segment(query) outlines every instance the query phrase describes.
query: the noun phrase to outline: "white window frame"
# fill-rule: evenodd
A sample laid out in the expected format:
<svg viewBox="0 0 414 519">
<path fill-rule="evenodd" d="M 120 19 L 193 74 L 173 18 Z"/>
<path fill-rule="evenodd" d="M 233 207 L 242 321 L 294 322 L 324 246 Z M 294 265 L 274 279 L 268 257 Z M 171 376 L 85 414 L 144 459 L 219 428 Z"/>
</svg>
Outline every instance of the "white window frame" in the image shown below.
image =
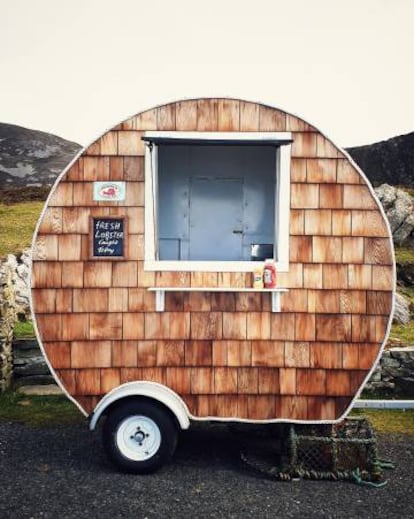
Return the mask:
<svg viewBox="0 0 414 519">
<path fill-rule="evenodd" d="M 276 262 L 276 269 L 281 272 L 289 272 L 289 225 L 290 203 L 290 168 L 291 144 L 286 144 L 291 138 L 291 132 L 196 132 L 174 131 L 149 131 L 144 134 L 146 138 L 169 138 L 189 140 L 211 140 L 213 145 L 215 140 L 224 140 L 254 143 L 266 140 L 280 141 L 283 145 L 275 147 L 276 159 L 276 174 L 275 210 Z M 157 226 L 156 216 L 157 212 L 158 146 L 153 144 L 151 149 L 147 143 L 145 151 L 145 237 L 144 270 L 153 271 L 194 271 L 217 272 L 252 272 L 262 262 L 252 261 L 205 261 L 183 260 L 156 260 Z"/>
</svg>

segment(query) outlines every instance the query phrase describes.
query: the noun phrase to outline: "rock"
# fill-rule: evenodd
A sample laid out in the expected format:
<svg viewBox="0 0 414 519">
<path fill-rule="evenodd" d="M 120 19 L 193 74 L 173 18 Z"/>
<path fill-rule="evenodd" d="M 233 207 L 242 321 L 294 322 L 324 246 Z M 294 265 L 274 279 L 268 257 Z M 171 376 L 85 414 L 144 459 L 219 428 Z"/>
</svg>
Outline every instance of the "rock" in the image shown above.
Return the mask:
<svg viewBox="0 0 414 519">
<path fill-rule="evenodd" d="M 398 261 L 396 265 L 397 269 L 397 277 L 400 282 L 401 282 L 405 285 L 414 285 L 414 264 L 406 263 L 398 263 Z"/>
<path fill-rule="evenodd" d="M 61 389 L 55 384 L 47 384 L 43 385 L 39 385 L 25 386 L 20 387 L 17 391 L 25 395 L 43 396 L 47 396 L 62 395 L 63 393 Z"/>
<path fill-rule="evenodd" d="M 14 326 L 17 319 L 15 292 L 15 269 L 17 262 L 14 256 L 10 255 L 2 262 L 0 262 L 0 392 L 4 391 L 10 387 L 12 379 L 12 343 Z"/>
<path fill-rule="evenodd" d="M 49 369 L 44 358 L 41 354 L 40 356 L 29 356 L 25 359 L 23 358 L 15 359 L 13 365 L 13 369 L 15 377 L 41 375 L 49 375 Z"/>
<path fill-rule="evenodd" d="M 387 184 L 383 184 L 374 190 L 379 199 L 385 211 L 392 232 L 395 245 L 400 246 L 409 246 L 414 244 L 414 238 L 413 234 L 414 226 L 414 202 L 410 195 L 402 189 Z"/>
<path fill-rule="evenodd" d="M 381 371 L 377 369 L 372 373 L 372 374 L 370 378 L 370 382 L 377 382 L 381 381 Z"/>
<path fill-rule="evenodd" d="M 20 378 L 24 378 L 36 376 L 50 376 L 50 372 L 45 359 L 41 352 L 37 340 L 33 338 L 27 339 L 20 339 L 13 341 L 13 350 L 14 354 L 13 361 L 13 369 L 16 381 L 17 383 Z"/>
<path fill-rule="evenodd" d="M 29 284 L 29 274 L 31 266 L 31 253 L 30 249 L 26 249 L 18 259 L 18 264 L 16 270 L 16 301 L 18 308 L 18 314 L 27 319 L 31 317 L 29 297 L 29 293 L 30 289 Z"/>
<path fill-rule="evenodd" d="M 31 261 L 31 253 L 29 248 L 21 253 L 21 255 L 17 257 L 11 254 L 7 255 L 5 259 L 0 264 L 0 268 L 6 269 L 11 272 L 15 303 L 18 316 L 24 319 L 30 319 L 31 315 L 29 297 L 29 276 Z"/>
<path fill-rule="evenodd" d="M 389 210 L 393 206 L 396 199 L 396 190 L 394 187 L 387 184 L 383 184 L 376 188 L 375 187 L 375 192 L 381 203 L 385 211 Z"/>
<path fill-rule="evenodd" d="M 402 349 L 400 348 L 392 348 L 388 350 L 390 357 L 397 359 L 401 362 L 414 361 L 414 346 L 409 346 Z"/>
<path fill-rule="evenodd" d="M 395 231 L 393 234 L 393 240 L 396 245 L 401 245 L 405 244 L 408 245 L 412 245 L 413 238 L 412 234 L 414 226 L 414 213 L 410 213 L 401 224 Z"/>
<path fill-rule="evenodd" d="M 381 360 L 381 364 L 383 369 L 388 368 L 399 368 L 400 366 L 400 361 L 396 359 L 388 357 L 387 357 L 383 355 Z"/>
<path fill-rule="evenodd" d="M 410 307 L 410 301 L 405 297 L 401 294 L 397 292 L 395 295 L 395 302 L 394 309 L 393 322 L 401 324 L 407 324 L 410 320 L 411 316 Z"/>
<path fill-rule="evenodd" d="M 404 374 L 401 370 L 401 366 L 399 366 L 394 368 L 392 367 L 384 367 L 383 371 L 382 372 L 382 380 L 390 380 L 398 378 L 402 375 Z"/>
<path fill-rule="evenodd" d="M 407 377 L 403 377 L 398 379 L 396 383 L 397 387 L 400 392 L 404 394 L 405 397 L 409 397 L 414 398 L 414 378 L 411 376 L 412 377 L 408 376 Z"/>
<path fill-rule="evenodd" d="M 55 379 L 50 375 L 34 375 L 17 378 L 15 379 L 13 385 L 15 389 L 19 388 L 23 386 L 40 385 L 46 385 L 55 383 Z"/>
</svg>

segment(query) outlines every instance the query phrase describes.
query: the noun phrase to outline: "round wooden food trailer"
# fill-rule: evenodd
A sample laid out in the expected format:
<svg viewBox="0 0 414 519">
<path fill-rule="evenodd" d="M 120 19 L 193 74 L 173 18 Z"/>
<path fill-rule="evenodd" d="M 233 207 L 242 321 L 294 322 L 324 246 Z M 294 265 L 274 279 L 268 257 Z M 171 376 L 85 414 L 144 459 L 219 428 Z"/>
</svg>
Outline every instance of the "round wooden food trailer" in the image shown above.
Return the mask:
<svg viewBox="0 0 414 519">
<path fill-rule="evenodd" d="M 334 422 L 344 418 L 380 355 L 390 327 L 395 279 L 392 239 L 385 215 L 365 176 L 346 154 L 306 121 L 276 108 L 241 100 L 204 98 L 170 103 L 141 113 L 116 126 L 81 152 L 55 183 L 39 221 L 34 240 L 32 276 L 32 303 L 38 336 L 58 383 L 89 419 L 91 430 L 104 415 L 104 446 L 112 461 L 124 469 L 143 473 L 157 468 L 173 454 L 178 430 L 188 428 L 191 420 L 217 420 L 259 422 Z M 274 258 L 277 271 L 277 286 L 263 290 L 252 283 L 266 258 Z"/>
</svg>

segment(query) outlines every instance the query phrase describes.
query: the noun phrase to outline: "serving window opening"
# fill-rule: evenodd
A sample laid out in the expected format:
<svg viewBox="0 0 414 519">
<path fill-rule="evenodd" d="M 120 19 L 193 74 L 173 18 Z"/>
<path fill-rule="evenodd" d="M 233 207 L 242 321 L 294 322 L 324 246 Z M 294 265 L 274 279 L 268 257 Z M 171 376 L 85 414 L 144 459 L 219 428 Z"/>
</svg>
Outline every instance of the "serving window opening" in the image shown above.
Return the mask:
<svg viewBox="0 0 414 519">
<path fill-rule="evenodd" d="M 230 270 L 252 270 L 255 262 L 271 258 L 278 262 L 285 256 L 282 251 L 287 222 L 283 222 L 283 198 L 289 197 L 289 190 L 283 187 L 281 172 L 280 141 L 260 140 L 247 140 L 225 139 L 221 133 L 219 142 L 211 139 L 200 140 L 157 136 L 148 138 L 146 169 L 146 260 L 173 270 L 190 269 L 229 270 L 230 262 L 233 266 Z"/>
</svg>

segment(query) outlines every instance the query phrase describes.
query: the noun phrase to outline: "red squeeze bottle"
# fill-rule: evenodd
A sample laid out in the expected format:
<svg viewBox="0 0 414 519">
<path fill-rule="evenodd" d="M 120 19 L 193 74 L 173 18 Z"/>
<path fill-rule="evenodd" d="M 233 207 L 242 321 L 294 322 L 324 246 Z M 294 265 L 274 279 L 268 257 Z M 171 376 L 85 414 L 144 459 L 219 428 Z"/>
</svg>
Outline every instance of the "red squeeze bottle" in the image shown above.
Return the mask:
<svg viewBox="0 0 414 519">
<path fill-rule="evenodd" d="M 274 260 L 270 259 L 266 259 L 268 260 L 265 260 L 264 268 L 263 272 L 264 288 L 275 288 L 276 286 L 276 268 Z"/>
</svg>

